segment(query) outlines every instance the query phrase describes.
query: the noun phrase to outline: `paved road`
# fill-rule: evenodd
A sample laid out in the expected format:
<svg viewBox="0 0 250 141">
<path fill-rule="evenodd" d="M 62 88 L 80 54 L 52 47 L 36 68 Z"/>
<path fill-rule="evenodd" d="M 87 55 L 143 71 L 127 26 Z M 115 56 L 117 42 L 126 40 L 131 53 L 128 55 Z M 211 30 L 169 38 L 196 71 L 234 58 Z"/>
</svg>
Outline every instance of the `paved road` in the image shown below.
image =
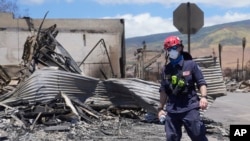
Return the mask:
<svg viewBox="0 0 250 141">
<path fill-rule="evenodd" d="M 217 98 L 208 110 L 204 113 L 205 117 L 207 117 L 214 120 L 214 121 L 223 123 L 223 125 L 228 126 L 231 124 L 250 124 L 250 93 L 228 93 L 226 94 L 228 95 Z"/>
</svg>

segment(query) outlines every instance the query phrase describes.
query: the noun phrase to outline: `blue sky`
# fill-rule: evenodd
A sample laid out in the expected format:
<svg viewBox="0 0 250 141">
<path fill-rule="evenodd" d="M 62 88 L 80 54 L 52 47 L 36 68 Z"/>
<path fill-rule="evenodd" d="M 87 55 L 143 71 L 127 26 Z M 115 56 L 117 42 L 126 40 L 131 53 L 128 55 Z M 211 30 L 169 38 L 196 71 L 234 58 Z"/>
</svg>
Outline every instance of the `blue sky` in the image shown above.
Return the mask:
<svg viewBox="0 0 250 141">
<path fill-rule="evenodd" d="M 47 18 L 54 18 L 58 19 L 63 18 L 69 19 L 88 18 L 94 19 L 98 18 L 121 18 L 125 19 L 125 28 L 126 38 L 162 33 L 177 31 L 173 24 L 173 11 L 182 3 L 188 3 L 186 2 L 195 3 L 204 13 L 204 27 L 218 24 L 231 22 L 236 21 L 246 20 L 250 19 L 250 0 L 191 0 L 187 1 L 181 0 L 17 0 L 20 15 L 29 16 L 35 19 L 39 18 L 43 18 L 44 14 L 49 11 Z"/>
</svg>

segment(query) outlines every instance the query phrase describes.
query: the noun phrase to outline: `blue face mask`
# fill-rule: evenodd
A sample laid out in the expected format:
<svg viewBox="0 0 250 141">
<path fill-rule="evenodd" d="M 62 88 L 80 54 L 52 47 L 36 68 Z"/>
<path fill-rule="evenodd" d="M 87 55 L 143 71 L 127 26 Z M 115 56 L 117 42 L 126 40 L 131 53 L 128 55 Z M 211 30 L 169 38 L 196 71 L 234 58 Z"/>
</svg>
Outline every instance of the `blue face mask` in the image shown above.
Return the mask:
<svg viewBox="0 0 250 141">
<path fill-rule="evenodd" d="M 176 50 L 173 49 L 169 51 L 169 57 L 172 59 L 177 59 L 179 55 L 179 52 Z"/>
<path fill-rule="evenodd" d="M 171 64 L 174 65 L 176 65 L 183 59 L 183 55 L 179 55 L 176 59 L 172 59 L 172 58 L 169 59 Z"/>
<path fill-rule="evenodd" d="M 175 59 L 179 56 L 179 52 L 177 51 L 178 47 L 179 46 L 173 46 L 167 49 L 169 56 L 171 59 Z"/>
</svg>

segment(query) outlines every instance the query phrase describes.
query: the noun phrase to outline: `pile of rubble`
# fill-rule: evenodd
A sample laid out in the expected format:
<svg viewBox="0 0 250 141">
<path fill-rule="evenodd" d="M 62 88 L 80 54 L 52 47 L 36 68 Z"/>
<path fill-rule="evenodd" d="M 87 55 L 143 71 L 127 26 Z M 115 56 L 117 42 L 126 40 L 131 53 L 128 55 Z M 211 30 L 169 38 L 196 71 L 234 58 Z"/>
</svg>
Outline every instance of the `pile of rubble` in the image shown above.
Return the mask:
<svg viewBox="0 0 250 141">
<path fill-rule="evenodd" d="M 1 114 L 0 127 L 0 138 L 10 140 L 28 140 L 51 139 L 50 133 L 55 132 L 52 138 L 58 140 L 62 139 L 75 140 L 90 139 L 98 132 L 103 135 L 109 135 L 118 134 L 116 130 L 120 128 L 122 123 L 122 118 L 126 123 L 131 119 L 141 120 L 143 116 L 146 112 L 156 112 L 156 107 L 158 104 L 158 98 L 154 96 L 158 93 L 158 88 L 159 84 L 155 84 L 137 79 L 120 79 L 116 78 L 103 80 L 83 75 L 76 63 L 66 50 L 59 44 L 55 38 L 57 35 L 56 24 L 47 29 L 43 29 L 39 28 L 38 34 L 27 38 L 24 47 L 21 64 L 14 71 L 4 66 L 0 66 L 0 110 Z M 57 131 L 64 131 L 62 133 Z"/>
<path fill-rule="evenodd" d="M 234 79 L 232 80 L 230 80 L 226 81 L 226 85 L 227 91 L 232 92 L 237 92 L 246 93 L 250 92 L 250 80 L 247 80 L 238 82 Z"/>
</svg>

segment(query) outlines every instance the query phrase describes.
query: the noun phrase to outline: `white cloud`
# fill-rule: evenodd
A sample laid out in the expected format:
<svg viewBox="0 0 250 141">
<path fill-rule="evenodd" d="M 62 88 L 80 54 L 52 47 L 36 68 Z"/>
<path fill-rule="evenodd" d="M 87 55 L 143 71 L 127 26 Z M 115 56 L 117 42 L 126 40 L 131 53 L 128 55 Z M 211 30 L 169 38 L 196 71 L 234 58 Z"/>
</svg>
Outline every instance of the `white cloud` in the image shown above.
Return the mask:
<svg viewBox="0 0 250 141">
<path fill-rule="evenodd" d="M 164 33 L 168 32 L 177 31 L 177 29 L 173 26 L 172 19 L 164 19 L 160 17 L 153 17 L 148 13 L 142 13 L 144 14 L 135 15 L 129 14 L 123 15 L 119 15 L 113 18 L 121 18 L 125 19 L 125 30 L 126 38 L 138 36 L 150 35 L 151 34 Z"/>
<path fill-rule="evenodd" d="M 228 12 L 222 16 L 217 16 L 219 15 L 215 16 L 209 17 L 205 19 L 205 26 L 209 26 L 218 24 L 227 23 L 231 22 L 244 20 L 249 19 L 250 19 L 249 16 L 250 18 L 250 13 L 242 13 L 232 12 Z"/>
<path fill-rule="evenodd" d="M 233 0 L 191 0 L 190 2 L 203 4 L 207 4 L 211 6 L 219 6 L 223 8 L 236 8 L 245 7 L 249 7 L 250 5 L 250 1 L 248 0 L 239 0 L 241 1 Z"/>
</svg>

